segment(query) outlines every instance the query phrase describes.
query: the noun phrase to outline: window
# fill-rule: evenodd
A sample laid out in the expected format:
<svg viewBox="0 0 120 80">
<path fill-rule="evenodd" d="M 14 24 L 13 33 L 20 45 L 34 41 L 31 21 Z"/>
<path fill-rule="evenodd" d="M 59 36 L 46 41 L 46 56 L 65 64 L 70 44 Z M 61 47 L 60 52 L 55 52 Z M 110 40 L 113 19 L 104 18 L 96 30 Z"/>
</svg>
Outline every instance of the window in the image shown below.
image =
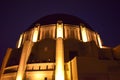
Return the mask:
<svg viewBox="0 0 120 80">
<path fill-rule="evenodd" d="M 44 80 L 47 80 L 47 77 L 45 77 Z"/>
</svg>

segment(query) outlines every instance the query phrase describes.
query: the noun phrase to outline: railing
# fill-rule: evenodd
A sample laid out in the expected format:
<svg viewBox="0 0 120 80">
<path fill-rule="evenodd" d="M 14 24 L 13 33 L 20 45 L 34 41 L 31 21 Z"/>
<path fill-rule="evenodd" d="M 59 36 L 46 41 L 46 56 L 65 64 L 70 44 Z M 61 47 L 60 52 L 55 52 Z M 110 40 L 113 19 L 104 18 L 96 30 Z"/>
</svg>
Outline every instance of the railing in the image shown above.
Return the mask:
<svg viewBox="0 0 120 80">
<path fill-rule="evenodd" d="M 14 65 L 16 66 L 12 66 L 5 68 L 5 69 L 4 73 L 8 73 L 17 72 L 18 66 L 19 65 Z"/>
<path fill-rule="evenodd" d="M 34 63 L 32 64 L 27 64 L 26 67 L 26 71 L 51 71 L 55 70 L 55 63 Z M 17 72 L 18 68 L 18 65 L 14 65 L 16 66 L 12 66 L 5 68 L 4 74 L 5 73 L 10 73 Z"/>
<path fill-rule="evenodd" d="M 35 63 L 33 64 L 27 64 L 26 69 L 26 71 L 44 71 L 55 70 L 55 63 Z"/>
</svg>

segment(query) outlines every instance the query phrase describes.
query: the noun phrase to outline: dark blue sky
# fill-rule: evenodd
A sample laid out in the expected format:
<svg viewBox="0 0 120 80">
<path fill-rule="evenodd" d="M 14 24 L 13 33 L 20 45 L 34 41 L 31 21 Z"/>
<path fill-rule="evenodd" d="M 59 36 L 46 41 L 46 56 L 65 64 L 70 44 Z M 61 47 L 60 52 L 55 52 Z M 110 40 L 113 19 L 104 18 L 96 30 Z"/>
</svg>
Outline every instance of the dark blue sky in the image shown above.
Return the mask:
<svg viewBox="0 0 120 80">
<path fill-rule="evenodd" d="M 100 34 L 104 44 L 105 45 L 113 47 L 118 46 L 116 45 L 120 44 L 120 1 L 118 0 L 0 0 L 0 64 L 6 50 L 8 47 L 12 47 L 14 48 L 18 39 L 20 34 L 26 29 L 35 21 L 41 17 L 42 17 L 49 14 L 58 13 L 65 13 L 77 16 L 85 21 L 96 31 Z"/>
</svg>

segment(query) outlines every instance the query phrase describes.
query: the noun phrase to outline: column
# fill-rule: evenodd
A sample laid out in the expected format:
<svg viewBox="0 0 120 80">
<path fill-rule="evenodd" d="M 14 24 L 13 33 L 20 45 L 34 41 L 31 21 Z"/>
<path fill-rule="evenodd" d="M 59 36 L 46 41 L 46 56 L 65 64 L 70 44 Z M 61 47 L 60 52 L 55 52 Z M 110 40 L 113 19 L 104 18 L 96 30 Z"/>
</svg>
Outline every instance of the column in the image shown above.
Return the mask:
<svg viewBox="0 0 120 80">
<path fill-rule="evenodd" d="M 26 68 L 26 64 L 29 56 L 30 55 L 33 44 L 33 42 L 31 41 L 25 41 L 22 52 L 19 65 L 17 74 L 16 79 L 17 80 L 23 80 L 24 74 Z"/>
<path fill-rule="evenodd" d="M 56 40 L 56 65 L 55 76 L 55 80 L 64 80 L 65 79 L 64 72 L 64 50 L 63 37 L 63 25 L 62 21 L 58 21 L 57 25 L 57 29 Z"/>
<path fill-rule="evenodd" d="M 9 58 L 12 50 L 12 48 L 8 48 L 6 52 L 5 56 L 2 63 L 0 74 L 0 80 L 2 79 L 2 74 L 3 76 L 4 70 L 5 68 Z"/>
</svg>

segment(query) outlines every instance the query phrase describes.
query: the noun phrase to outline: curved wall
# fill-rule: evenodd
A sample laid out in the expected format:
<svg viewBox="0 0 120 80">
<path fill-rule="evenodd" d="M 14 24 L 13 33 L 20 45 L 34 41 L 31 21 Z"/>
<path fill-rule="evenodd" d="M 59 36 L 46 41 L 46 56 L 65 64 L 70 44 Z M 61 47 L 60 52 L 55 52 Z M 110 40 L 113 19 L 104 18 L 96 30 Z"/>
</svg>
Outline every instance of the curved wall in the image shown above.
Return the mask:
<svg viewBox="0 0 120 80">
<path fill-rule="evenodd" d="M 63 38 L 64 40 L 73 38 L 74 39 L 78 40 L 82 42 L 84 42 L 95 41 L 96 45 L 99 45 L 97 46 L 102 47 L 102 42 L 100 37 L 99 34 L 94 31 L 91 30 L 87 28 L 82 24 L 81 25 L 77 25 L 63 24 Z M 39 25 L 36 27 L 30 29 L 26 31 L 21 34 L 17 44 L 17 48 L 21 47 L 21 45 L 23 45 L 25 41 L 29 40 L 30 41 L 34 42 L 38 42 L 44 39 L 49 38 L 56 40 L 56 35 L 57 35 L 56 31 L 57 33 L 56 29 L 57 25 L 56 27 L 57 24 L 50 24 L 48 25 L 41 25 L 41 26 Z"/>
</svg>

